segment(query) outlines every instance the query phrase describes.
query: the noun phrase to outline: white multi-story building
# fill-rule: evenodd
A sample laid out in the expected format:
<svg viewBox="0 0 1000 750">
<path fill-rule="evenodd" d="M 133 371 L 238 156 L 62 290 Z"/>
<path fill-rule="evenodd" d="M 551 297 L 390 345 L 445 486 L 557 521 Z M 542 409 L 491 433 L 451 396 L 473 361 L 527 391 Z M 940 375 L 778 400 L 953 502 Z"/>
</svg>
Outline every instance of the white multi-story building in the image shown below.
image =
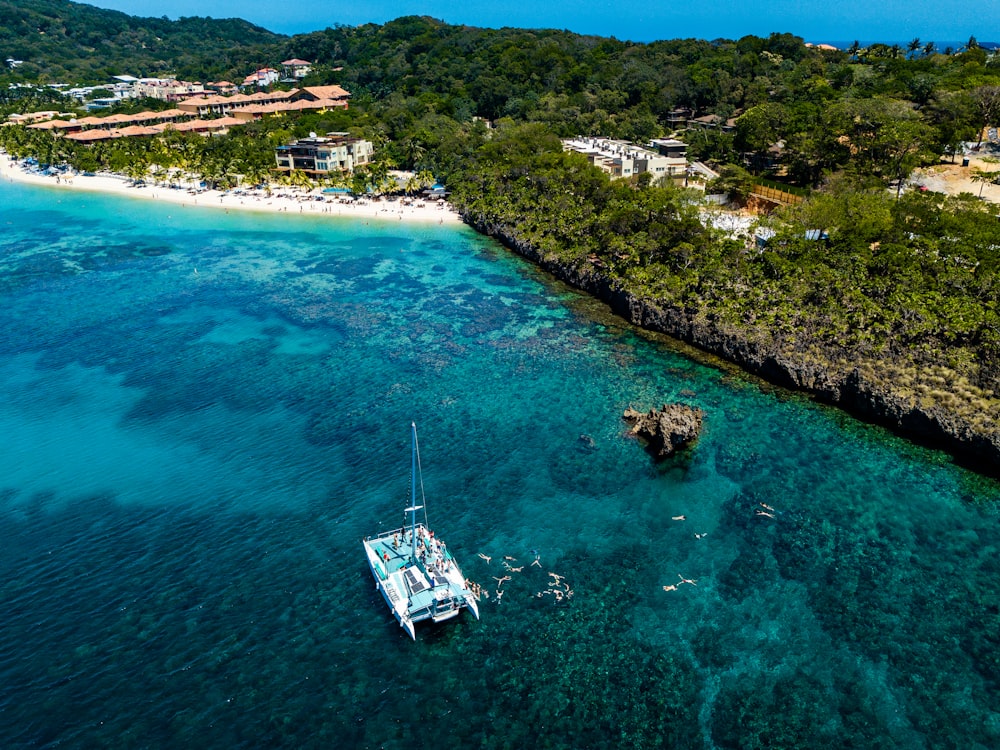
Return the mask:
<svg viewBox="0 0 1000 750">
<path fill-rule="evenodd" d="M 280 74 L 274 69 L 265 67 L 257 70 L 245 77 L 241 85 L 245 87 L 252 86 L 263 88 L 280 81 Z"/>
<path fill-rule="evenodd" d="M 659 151 L 653 151 L 625 141 L 591 137 L 579 137 L 572 139 L 563 139 L 563 149 L 581 153 L 593 164 L 615 178 L 630 178 L 643 173 L 649 173 L 655 178 L 679 178 L 684 176 L 687 168 L 686 147 L 681 141 L 662 141 L 670 144 L 671 148 L 659 148 L 659 142 L 654 142 Z M 679 148 L 676 143 L 685 148 Z"/>
<path fill-rule="evenodd" d="M 325 174 L 331 172 L 344 172 L 351 173 L 356 167 L 370 163 L 374 148 L 371 142 L 363 139 L 355 138 L 344 132 L 332 132 L 323 137 L 318 137 L 314 134 L 277 148 L 276 155 L 277 167 L 279 171 L 301 170 L 313 174 Z"/>
<path fill-rule="evenodd" d="M 135 81 L 132 85 L 133 97 L 147 97 L 165 101 L 179 101 L 196 94 L 204 93 L 205 89 L 202 83 L 194 83 L 172 79 L 144 78 Z"/>
<path fill-rule="evenodd" d="M 286 78 L 297 79 L 301 79 L 306 77 L 310 71 L 312 63 L 298 58 L 294 58 L 281 63 L 284 74 Z"/>
</svg>

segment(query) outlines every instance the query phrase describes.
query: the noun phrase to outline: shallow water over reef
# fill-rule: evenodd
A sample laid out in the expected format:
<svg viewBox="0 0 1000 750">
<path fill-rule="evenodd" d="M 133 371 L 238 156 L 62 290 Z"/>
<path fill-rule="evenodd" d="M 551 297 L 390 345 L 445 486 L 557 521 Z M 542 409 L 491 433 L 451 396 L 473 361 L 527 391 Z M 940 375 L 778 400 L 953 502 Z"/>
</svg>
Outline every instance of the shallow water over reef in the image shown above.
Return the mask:
<svg viewBox="0 0 1000 750">
<path fill-rule="evenodd" d="M 945 458 L 801 399 L 697 363 L 626 327 L 465 228 L 215 212 L 0 184 L 0 653 L 0 745 L 7 747 L 411 747 L 429 740 L 458 747 L 783 747 L 988 748 L 1000 745 L 1000 539 L 997 484 L 956 468 Z M 430 520 L 470 577 L 493 593 L 481 616 L 421 628 L 412 643 L 377 596 L 359 544 L 362 536 L 400 523 L 409 492 L 409 421 L 418 423 Z M 621 411 L 671 400 L 697 405 L 706 412 L 704 436 L 686 456 L 657 468 L 625 431 Z M 557 601 L 551 593 L 551 572 L 562 575 L 574 596 Z"/>
</svg>

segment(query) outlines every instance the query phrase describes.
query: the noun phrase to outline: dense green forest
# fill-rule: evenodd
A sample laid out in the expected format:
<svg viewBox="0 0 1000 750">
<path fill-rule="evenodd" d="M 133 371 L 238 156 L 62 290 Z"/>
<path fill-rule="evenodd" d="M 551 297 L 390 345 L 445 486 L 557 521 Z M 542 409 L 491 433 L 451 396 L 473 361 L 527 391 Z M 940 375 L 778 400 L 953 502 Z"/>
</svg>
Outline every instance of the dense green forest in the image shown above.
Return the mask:
<svg viewBox="0 0 1000 750">
<path fill-rule="evenodd" d="M 996 313 L 1000 280 L 1000 228 L 996 208 L 969 195 L 952 198 L 910 190 L 899 197 L 876 184 L 863 184 L 849 177 L 836 178 L 801 207 L 787 209 L 767 220 L 778 232 L 764 249 L 709 229 L 700 220 L 702 208 L 687 191 L 671 187 L 636 190 L 595 173 L 581 156 L 562 152 L 559 143 L 536 126 L 512 126 L 456 162 L 454 201 L 473 222 L 537 249 L 548 262 L 566 267 L 583 276 L 598 274 L 617 287 L 683 312 L 691 321 L 749 341 L 769 353 L 828 372 L 863 368 L 869 377 L 884 381 L 913 403 L 961 415 L 973 429 L 995 433 L 1000 382 L 1000 316 Z M 829 237 L 824 241 L 807 239 L 807 230 L 819 228 Z"/>
<path fill-rule="evenodd" d="M 273 60 L 274 51 L 283 37 L 239 19 L 183 18 L 175 22 L 164 18 L 137 18 L 118 12 L 63 0 L 0 0 L 0 57 L 22 60 L 24 64 L 0 77 L 0 81 L 59 82 L 77 84 L 101 84 L 116 75 L 152 76 L 169 74 L 202 80 L 238 70 L 249 72 L 254 67 Z"/>
<path fill-rule="evenodd" d="M 913 169 L 955 158 L 1000 121 L 1000 58 L 971 39 L 961 49 L 939 50 L 931 41 L 822 51 L 789 34 L 726 40 L 677 40 L 639 44 L 556 31 L 455 27 L 426 17 L 407 17 L 382 25 L 339 27 L 288 38 L 267 36 L 199 65 L 199 49 L 227 46 L 220 38 L 241 23 L 190 19 L 165 24 L 163 40 L 186 34 L 206 34 L 175 57 L 160 46 L 163 68 L 189 71 L 188 78 L 237 77 L 249 70 L 237 57 L 303 58 L 316 63 L 308 83 L 339 83 L 353 93 L 350 110 L 264 120 L 223 137 L 171 136 L 82 146 L 20 127 L 0 129 L 6 150 L 84 169 L 109 168 L 139 177 L 178 166 L 216 185 L 268 179 L 276 144 L 311 132 L 349 131 L 376 141 L 378 160 L 349 181 L 354 190 L 379 189 L 390 167 L 417 169 L 446 181 L 454 203 L 473 225 L 523 249 L 571 281 L 637 296 L 679 323 L 671 330 L 741 360 L 777 363 L 795 384 L 820 391 L 858 380 L 903 410 L 918 410 L 959 441 L 987 440 L 999 451 L 997 421 L 1000 417 L 1000 224 L 996 206 L 969 194 L 952 197 L 903 189 Z M 697 192 L 647 179 L 612 181 L 580 156 L 563 152 L 558 138 L 581 134 L 640 140 L 672 134 L 689 142 L 689 154 L 714 166 L 722 174 L 711 187 L 741 199 L 762 176 L 807 196 L 805 202 L 761 219 L 774 234 L 765 246 L 712 228 Z M 107 49 L 128 58 L 122 42 L 154 22 L 91 9 L 102 24 L 121 23 L 133 31 L 107 35 Z M 706 113 L 733 120 L 733 130 L 685 128 L 686 117 Z M 39 50 L 37 32 L 18 32 L 3 17 L 0 34 L 22 40 L 26 59 Z M 86 6 L 31 0 L 22 9 Z"/>
</svg>

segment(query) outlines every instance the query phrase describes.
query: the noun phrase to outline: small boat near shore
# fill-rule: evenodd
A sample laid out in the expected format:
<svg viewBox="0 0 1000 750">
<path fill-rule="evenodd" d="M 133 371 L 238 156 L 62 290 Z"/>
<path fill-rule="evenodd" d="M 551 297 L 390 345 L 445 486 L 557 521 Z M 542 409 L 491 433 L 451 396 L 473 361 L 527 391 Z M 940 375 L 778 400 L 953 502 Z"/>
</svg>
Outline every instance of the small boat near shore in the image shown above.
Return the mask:
<svg viewBox="0 0 1000 750">
<path fill-rule="evenodd" d="M 421 479 L 419 449 L 415 423 L 411 423 L 411 497 L 409 506 L 405 508 L 404 525 L 396 529 L 365 538 L 363 542 L 365 553 L 377 587 L 401 627 L 415 640 L 415 623 L 426 620 L 443 622 L 456 616 L 467 607 L 478 620 L 479 614 L 475 596 L 446 544 L 427 527 L 426 503 Z M 418 523 L 418 510 L 422 519 Z M 418 484 L 420 490 L 418 506 Z"/>
</svg>

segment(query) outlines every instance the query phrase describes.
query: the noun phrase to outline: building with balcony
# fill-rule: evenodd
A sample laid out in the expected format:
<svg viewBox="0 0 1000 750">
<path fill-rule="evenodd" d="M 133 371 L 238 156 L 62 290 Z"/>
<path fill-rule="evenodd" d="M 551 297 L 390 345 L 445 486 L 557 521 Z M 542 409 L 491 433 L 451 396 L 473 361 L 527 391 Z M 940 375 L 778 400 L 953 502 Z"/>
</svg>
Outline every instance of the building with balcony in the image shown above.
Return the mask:
<svg viewBox="0 0 1000 750">
<path fill-rule="evenodd" d="M 279 81 L 281 76 L 275 69 L 269 68 L 261 68 L 246 76 L 241 85 L 244 87 L 250 87 L 255 86 L 259 88 L 264 88 Z"/>
<path fill-rule="evenodd" d="M 295 170 L 300 170 L 315 176 L 336 172 L 352 173 L 355 168 L 370 163 L 374 148 L 371 142 L 363 139 L 355 138 L 344 132 L 333 132 L 320 137 L 310 133 L 310 136 L 279 147 L 276 152 L 277 171 L 288 172 Z"/>
<path fill-rule="evenodd" d="M 296 58 L 281 62 L 282 68 L 285 78 L 296 79 L 302 79 L 310 72 L 312 63 Z"/>
<path fill-rule="evenodd" d="M 632 178 L 644 173 L 650 173 L 654 179 L 665 178 L 683 178 L 687 169 L 686 148 L 681 149 L 674 145 L 665 146 L 666 154 L 660 150 L 654 151 L 623 141 L 591 137 L 580 137 L 562 140 L 564 150 L 580 153 L 587 157 L 590 163 L 609 174 L 613 178 Z M 675 142 L 671 139 L 664 139 L 664 143 L 675 143 L 683 145 L 679 140 Z"/>
<path fill-rule="evenodd" d="M 204 84 L 206 91 L 216 95 L 227 96 L 238 94 L 238 88 L 234 83 L 224 80 L 216 82 L 207 82 Z"/>
<path fill-rule="evenodd" d="M 216 115 L 244 117 L 244 119 L 256 119 L 269 114 L 307 110 L 317 110 L 337 108 L 347 108 L 350 93 L 339 86 L 333 85 L 269 92 L 258 91 L 252 94 L 238 94 L 231 96 L 222 96 L 218 95 L 191 97 L 178 103 L 179 108 L 194 115 L 205 117 Z"/>
<path fill-rule="evenodd" d="M 684 159 L 686 162 L 687 154 L 687 144 L 683 141 L 672 138 L 650 140 L 649 147 L 655 150 L 662 156 L 677 159 Z"/>
<path fill-rule="evenodd" d="M 164 101 L 176 102 L 191 97 L 192 95 L 205 93 L 205 87 L 200 83 L 195 83 L 170 79 L 140 79 L 132 85 L 133 97 L 147 97 Z"/>
</svg>

